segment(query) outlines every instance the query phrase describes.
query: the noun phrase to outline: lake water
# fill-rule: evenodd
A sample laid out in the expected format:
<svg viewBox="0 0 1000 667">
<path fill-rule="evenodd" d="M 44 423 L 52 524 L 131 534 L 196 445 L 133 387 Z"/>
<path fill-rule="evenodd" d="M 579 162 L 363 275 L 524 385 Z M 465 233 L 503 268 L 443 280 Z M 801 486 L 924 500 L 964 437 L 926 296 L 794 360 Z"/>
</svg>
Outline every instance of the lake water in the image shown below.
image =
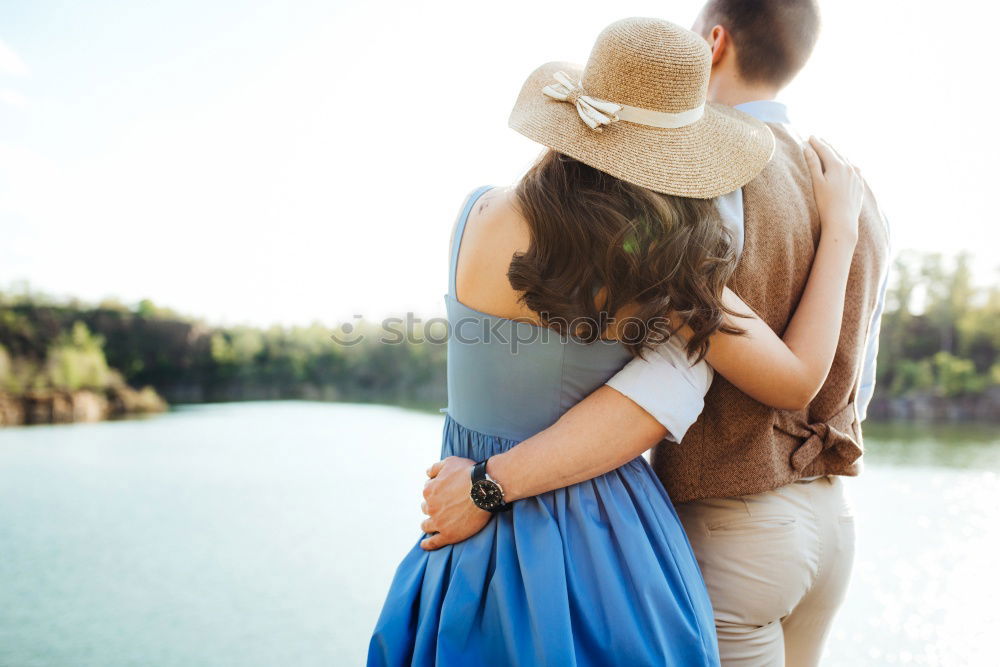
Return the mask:
<svg viewBox="0 0 1000 667">
<path fill-rule="evenodd" d="M 362 665 L 369 635 L 397 562 L 419 536 L 419 503 L 424 468 L 438 457 L 441 417 L 389 407 L 302 402 L 263 402 L 186 407 L 142 421 L 0 429 L 0 664 L 4 667 L 61 666 L 297 666 Z M 858 513 L 858 551 L 851 592 L 840 614 L 823 665 L 994 665 L 1000 594 L 1000 434 L 995 427 L 929 428 L 866 427 L 868 453 L 864 475 L 847 481 Z"/>
</svg>

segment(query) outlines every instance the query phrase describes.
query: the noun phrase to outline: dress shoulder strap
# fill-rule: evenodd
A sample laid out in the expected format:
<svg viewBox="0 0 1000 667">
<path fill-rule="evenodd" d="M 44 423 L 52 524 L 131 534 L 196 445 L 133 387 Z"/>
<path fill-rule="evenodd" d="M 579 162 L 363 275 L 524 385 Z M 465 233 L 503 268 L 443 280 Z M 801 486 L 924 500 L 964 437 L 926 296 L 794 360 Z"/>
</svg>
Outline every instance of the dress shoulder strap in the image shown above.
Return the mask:
<svg viewBox="0 0 1000 667">
<path fill-rule="evenodd" d="M 459 214 L 455 224 L 451 245 L 449 273 L 449 293 L 453 298 L 456 293 L 456 284 L 457 262 L 465 227 L 472 209 L 478 199 L 486 192 L 494 188 L 492 186 L 481 186 L 475 190 L 466 198 L 466 202 Z"/>
</svg>

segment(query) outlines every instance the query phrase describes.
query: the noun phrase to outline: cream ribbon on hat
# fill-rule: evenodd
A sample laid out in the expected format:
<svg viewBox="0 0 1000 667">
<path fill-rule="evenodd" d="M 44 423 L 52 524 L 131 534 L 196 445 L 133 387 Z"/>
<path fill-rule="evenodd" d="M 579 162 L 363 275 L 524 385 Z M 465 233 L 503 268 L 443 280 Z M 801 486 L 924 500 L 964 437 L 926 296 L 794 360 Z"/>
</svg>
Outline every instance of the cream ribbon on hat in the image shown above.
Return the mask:
<svg viewBox="0 0 1000 667">
<path fill-rule="evenodd" d="M 587 95 L 580 83 L 574 83 L 562 70 L 554 73 L 556 83 L 545 86 L 542 91 L 546 95 L 556 100 L 574 104 L 580 117 L 588 127 L 599 132 L 603 130 L 602 126 L 622 120 L 627 122 L 661 128 L 676 129 L 695 123 L 703 117 L 705 110 L 704 103 L 695 108 L 676 113 L 655 111 L 607 101 Z"/>
</svg>

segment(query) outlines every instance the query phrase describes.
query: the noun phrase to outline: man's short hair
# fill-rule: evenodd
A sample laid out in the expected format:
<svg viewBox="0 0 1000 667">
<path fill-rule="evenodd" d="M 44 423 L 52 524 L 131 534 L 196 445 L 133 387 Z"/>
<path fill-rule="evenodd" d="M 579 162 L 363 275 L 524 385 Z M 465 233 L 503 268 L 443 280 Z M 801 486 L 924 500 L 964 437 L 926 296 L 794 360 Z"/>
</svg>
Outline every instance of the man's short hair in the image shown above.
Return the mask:
<svg viewBox="0 0 1000 667">
<path fill-rule="evenodd" d="M 782 86 L 788 83 L 801 69 L 809 58 L 818 37 L 820 21 L 817 0 L 708 0 L 702 15 L 704 31 L 709 31 L 716 25 L 722 25 L 730 34 L 737 53 L 737 66 L 742 77 L 750 83 L 766 83 Z"/>
</svg>

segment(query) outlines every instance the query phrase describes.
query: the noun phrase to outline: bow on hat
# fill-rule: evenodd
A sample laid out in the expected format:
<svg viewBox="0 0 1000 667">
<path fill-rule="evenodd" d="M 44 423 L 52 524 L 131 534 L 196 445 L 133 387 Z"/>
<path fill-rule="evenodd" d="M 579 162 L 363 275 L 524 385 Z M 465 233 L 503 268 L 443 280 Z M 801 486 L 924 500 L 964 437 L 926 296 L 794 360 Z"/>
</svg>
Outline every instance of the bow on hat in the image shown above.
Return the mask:
<svg viewBox="0 0 1000 667">
<path fill-rule="evenodd" d="M 574 104 L 581 119 L 593 130 L 601 132 L 604 125 L 608 125 L 619 120 L 618 113 L 622 109 L 621 105 L 591 97 L 585 91 L 578 83 L 574 83 L 564 72 L 560 71 L 554 74 L 557 83 L 545 86 L 542 92 L 553 99 Z"/>
</svg>

